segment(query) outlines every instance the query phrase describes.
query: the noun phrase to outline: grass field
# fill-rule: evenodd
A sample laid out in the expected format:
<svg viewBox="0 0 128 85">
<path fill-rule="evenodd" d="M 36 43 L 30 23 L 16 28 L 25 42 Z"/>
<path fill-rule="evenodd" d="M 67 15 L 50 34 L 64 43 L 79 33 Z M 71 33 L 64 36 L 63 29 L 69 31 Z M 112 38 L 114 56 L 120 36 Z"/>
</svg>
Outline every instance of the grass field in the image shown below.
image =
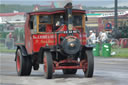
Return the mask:
<svg viewBox="0 0 128 85">
<path fill-rule="evenodd" d="M 126 58 L 128 58 L 128 48 L 119 48 L 115 49 L 112 49 L 112 53 L 113 52 L 117 53 L 111 57 L 115 57 Z"/>
<path fill-rule="evenodd" d="M 0 46 L 0 53 L 14 53 L 16 51 L 12 49 L 10 49 L 10 50 L 6 48 L 1 48 Z"/>
<path fill-rule="evenodd" d="M 4 44 L 0 44 L 0 53 L 14 53 L 15 51 L 15 49 L 10 49 L 6 48 Z"/>
</svg>

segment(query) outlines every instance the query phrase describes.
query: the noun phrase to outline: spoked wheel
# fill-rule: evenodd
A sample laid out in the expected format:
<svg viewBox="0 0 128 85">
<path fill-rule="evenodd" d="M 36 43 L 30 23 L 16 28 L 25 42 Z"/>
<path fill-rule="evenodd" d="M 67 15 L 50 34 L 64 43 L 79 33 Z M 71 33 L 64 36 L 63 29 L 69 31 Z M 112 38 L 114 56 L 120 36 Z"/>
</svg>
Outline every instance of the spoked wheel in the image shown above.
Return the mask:
<svg viewBox="0 0 128 85">
<path fill-rule="evenodd" d="M 32 64 L 31 60 L 29 56 L 22 56 L 21 50 L 19 48 L 16 52 L 16 66 L 17 74 L 20 76 L 26 76 L 31 74 Z"/>
<path fill-rule="evenodd" d="M 66 74 L 76 74 L 77 70 L 78 69 L 63 69 L 63 73 Z"/>
<path fill-rule="evenodd" d="M 48 52 L 44 52 L 44 57 L 43 62 L 44 60 L 44 66 L 45 78 L 47 79 L 51 79 L 52 78 L 53 70 L 53 62 L 51 53 L 47 51 Z"/>
<path fill-rule="evenodd" d="M 113 39 L 109 42 L 111 43 L 111 47 L 115 49 L 118 49 L 119 47 L 119 41 L 117 39 Z"/>
<path fill-rule="evenodd" d="M 86 50 L 85 53 L 84 57 L 85 55 L 85 62 L 84 63 L 85 69 L 83 69 L 84 71 L 85 77 L 93 77 L 94 65 L 94 57 L 92 53 L 92 50 Z"/>
</svg>

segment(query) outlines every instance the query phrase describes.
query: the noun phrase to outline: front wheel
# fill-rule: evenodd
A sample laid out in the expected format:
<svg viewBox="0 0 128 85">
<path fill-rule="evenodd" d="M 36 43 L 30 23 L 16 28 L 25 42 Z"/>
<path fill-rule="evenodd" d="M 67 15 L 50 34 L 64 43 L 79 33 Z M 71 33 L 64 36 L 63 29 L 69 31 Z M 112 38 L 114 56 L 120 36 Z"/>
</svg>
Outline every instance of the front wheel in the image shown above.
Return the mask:
<svg viewBox="0 0 128 85">
<path fill-rule="evenodd" d="M 51 79 L 53 74 L 53 63 L 52 56 L 50 52 L 46 51 L 45 53 L 44 51 L 44 66 L 45 78 L 47 79 Z"/>
<path fill-rule="evenodd" d="M 16 54 L 16 68 L 18 76 L 27 76 L 31 74 L 32 65 L 31 58 L 28 56 L 23 56 L 21 52 L 22 52 L 21 49 L 17 49 Z"/>
<path fill-rule="evenodd" d="M 86 61 L 85 66 L 84 73 L 85 77 L 93 77 L 94 65 L 94 57 L 92 53 L 92 50 L 86 50 L 85 53 L 85 57 L 86 55 L 85 60 Z"/>
</svg>

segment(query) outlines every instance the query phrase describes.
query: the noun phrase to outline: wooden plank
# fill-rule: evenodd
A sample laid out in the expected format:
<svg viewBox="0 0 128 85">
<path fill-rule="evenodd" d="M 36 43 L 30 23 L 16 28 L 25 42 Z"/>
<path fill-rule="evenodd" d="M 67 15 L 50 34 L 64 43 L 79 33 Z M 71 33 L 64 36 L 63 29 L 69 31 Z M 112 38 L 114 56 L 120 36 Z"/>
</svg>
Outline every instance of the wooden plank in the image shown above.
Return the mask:
<svg viewBox="0 0 128 85">
<path fill-rule="evenodd" d="M 37 34 L 39 31 L 39 15 L 37 15 Z"/>
<path fill-rule="evenodd" d="M 83 32 L 85 32 L 85 14 L 83 14 L 82 17 L 82 22 Z"/>
</svg>

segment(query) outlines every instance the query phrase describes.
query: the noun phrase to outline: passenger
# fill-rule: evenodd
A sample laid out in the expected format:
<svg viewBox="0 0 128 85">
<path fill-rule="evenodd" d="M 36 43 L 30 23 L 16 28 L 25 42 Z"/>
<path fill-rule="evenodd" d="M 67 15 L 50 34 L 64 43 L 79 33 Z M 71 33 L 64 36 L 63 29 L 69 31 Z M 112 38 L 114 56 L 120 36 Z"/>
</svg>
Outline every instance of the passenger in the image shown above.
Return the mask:
<svg viewBox="0 0 128 85">
<path fill-rule="evenodd" d="M 58 17 L 55 27 L 56 25 L 56 30 L 61 26 L 65 25 L 64 24 L 64 18 L 61 14 L 61 16 L 59 16 L 59 19 Z"/>
<path fill-rule="evenodd" d="M 56 26 L 60 26 L 60 21 L 57 21 L 56 24 Z"/>
<path fill-rule="evenodd" d="M 64 20 L 63 16 L 60 16 L 59 20 L 57 20 L 56 25 L 56 26 L 60 26 L 64 25 Z"/>
<path fill-rule="evenodd" d="M 62 16 L 60 16 L 60 24 L 61 26 L 64 25 L 64 17 Z"/>
</svg>

